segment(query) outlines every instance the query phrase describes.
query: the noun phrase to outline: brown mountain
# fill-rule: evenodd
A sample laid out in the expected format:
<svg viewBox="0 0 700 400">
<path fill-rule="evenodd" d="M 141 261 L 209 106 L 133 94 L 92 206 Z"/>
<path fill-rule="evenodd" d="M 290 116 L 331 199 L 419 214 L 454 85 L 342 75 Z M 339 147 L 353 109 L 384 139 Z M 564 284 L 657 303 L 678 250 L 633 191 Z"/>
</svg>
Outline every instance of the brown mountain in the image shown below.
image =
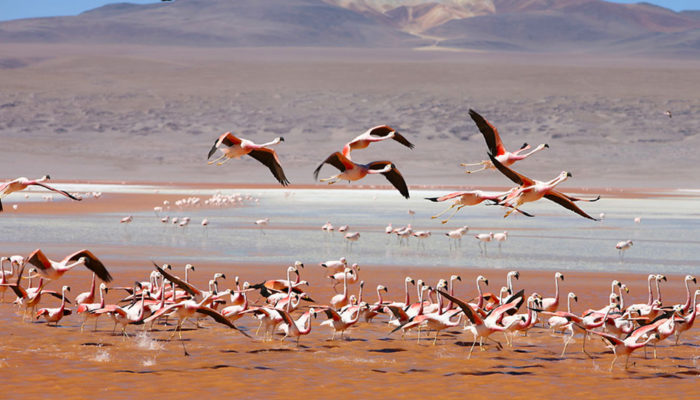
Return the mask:
<svg viewBox="0 0 700 400">
<path fill-rule="evenodd" d="M 0 23 L 0 42 L 128 43 L 169 45 L 250 47 L 265 46 L 386 47 L 410 47 L 425 46 L 508 51 L 513 50 L 531 52 L 564 52 L 657 53 L 699 56 L 700 17 L 694 12 L 676 12 L 648 4 L 620 4 L 599 0 L 178 0 L 160 4 L 138 5 L 123 3 L 104 6 L 77 16 L 19 20 Z"/>
</svg>

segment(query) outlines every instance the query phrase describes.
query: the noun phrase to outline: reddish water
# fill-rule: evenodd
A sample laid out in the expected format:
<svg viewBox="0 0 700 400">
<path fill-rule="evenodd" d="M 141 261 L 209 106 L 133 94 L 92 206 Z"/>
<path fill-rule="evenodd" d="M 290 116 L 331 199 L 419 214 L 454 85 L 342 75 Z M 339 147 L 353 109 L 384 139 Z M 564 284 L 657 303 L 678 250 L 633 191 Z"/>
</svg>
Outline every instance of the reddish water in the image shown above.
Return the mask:
<svg viewBox="0 0 700 400">
<path fill-rule="evenodd" d="M 700 331 L 697 327 L 685 333 L 678 347 L 668 340 L 658 346 L 659 359 L 645 358 L 643 349 L 633 354 L 628 372 L 624 370 L 624 360 L 620 359 L 612 372 L 607 371 L 613 356 L 597 338 L 587 346 L 594 358 L 582 354 L 579 337 L 571 346 L 566 357 L 561 360 L 562 338 L 542 328 L 532 329 L 527 337 L 517 337 L 513 348 L 498 349 L 492 344 L 466 360 L 472 336 L 458 329 L 443 333 L 434 347 L 428 339 L 417 344 L 413 335 L 402 341 L 398 334 L 390 335 L 383 316 L 371 324 L 362 323 L 348 331 L 346 340 L 330 341 L 331 329 L 319 326 L 322 314 L 314 321 L 311 334 L 302 338 L 298 349 L 293 342 L 251 340 L 225 327 L 206 320 L 201 330 L 187 324 L 183 336 L 190 356 L 185 358 L 180 341 L 165 342 L 173 327 L 161 326 L 146 334 L 140 333 L 141 326 L 129 326 L 130 338 L 111 335 L 112 323 L 106 318 L 101 319 L 97 332 L 79 332 L 81 317 L 73 315 L 65 318 L 59 327 L 49 327 L 45 323 L 23 322 L 11 303 L 0 306 L 0 385 L 11 398 L 32 398 L 60 393 L 62 397 L 124 398 L 138 393 L 138 397 L 158 395 L 178 398 L 226 393 L 243 398 L 292 396 L 389 398 L 431 396 L 442 398 L 450 396 L 532 398 L 570 397 L 617 398 L 621 396 L 683 398 L 697 398 L 700 354 Z M 574 312 L 604 305 L 612 275 L 568 272 L 562 290 L 576 292 L 581 302 L 574 305 Z M 367 289 L 383 283 L 389 286 L 389 299 L 403 299 L 402 281 L 406 274 L 432 282 L 453 272 L 439 269 L 374 268 L 367 266 L 362 269 Z M 194 282 L 201 284 L 215 271 L 224 270 L 231 281 L 234 274 L 254 283 L 268 278 L 282 278 L 285 266 L 197 266 Z M 526 271 L 516 286 L 548 296 L 553 295 L 552 273 Z M 332 293 L 319 266 L 307 265 L 301 276 L 311 282 L 310 295 L 320 302 L 328 301 Z M 461 298 L 476 294 L 473 282 L 477 274 L 487 274 L 493 286 L 502 284 L 505 271 L 461 270 L 463 281 L 456 290 Z M 127 284 L 137 279 L 144 280 L 150 269 L 147 265 L 130 265 L 125 262 L 123 267 L 114 267 L 115 284 Z M 72 296 L 87 289 L 90 280 L 87 271 L 74 270 L 58 283 L 72 285 Z M 635 295 L 628 298 L 628 302 L 647 301 L 645 276 L 629 275 L 623 278 Z M 681 302 L 685 296 L 680 277 L 675 276 L 662 288 L 666 304 Z M 237 323 L 254 333 L 258 321 L 246 317 Z M 370 289 L 365 292 L 366 300 L 374 302 L 376 293 Z M 109 293 L 108 302 L 117 300 L 122 294 L 115 291 Z M 59 302 L 52 298 L 41 301 L 46 307 Z M 502 334 L 494 337 L 505 344 Z"/>
</svg>

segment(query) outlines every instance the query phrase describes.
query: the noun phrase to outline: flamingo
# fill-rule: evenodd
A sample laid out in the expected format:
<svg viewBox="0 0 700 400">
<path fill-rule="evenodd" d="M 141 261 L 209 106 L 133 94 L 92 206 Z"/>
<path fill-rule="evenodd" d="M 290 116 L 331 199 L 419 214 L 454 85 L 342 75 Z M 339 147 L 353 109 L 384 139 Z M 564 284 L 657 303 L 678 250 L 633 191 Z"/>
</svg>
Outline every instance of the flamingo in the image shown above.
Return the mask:
<svg viewBox="0 0 700 400">
<path fill-rule="evenodd" d="M 574 202 L 579 201 L 586 201 L 591 202 L 599 200 L 600 196 L 593 199 L 582 199 L 569 196 L 556 190 L 556 186 L 572 176 L 570 172 L 563 171 L 555 178 L 547 182 L 543 182 L 531 179 L 513 170 L 502 164 L 490 153 L 489 156 L 497 169 L 507 177 L 520 186 L 510 193 L 497 204 L 512 208 L 503 216 L 506 217 L 519 208 L 524 203 L 536 201 L 544 197 L 584 217 L 592 220 L 599 221 L 598 219 L 592 217 L 579 208 Z"/>
<path fill-rule="evenodd" d="M 678 345 L 679 343 L 680 335 L 684 332 L 692 328 L 698 312 L 697 300 L 700 295 L 700 289 L 695 291 L 693 303 L 692 310 L 689 314 L 684 317 L 681 317 L 681 320 L 676 320 L 676 324 L 677 324 L 675 332 L 676 338 L 675 344 Z"/>
<path fill-rule="evenodd" d="M 37 249 L 27 257 L 27 263 L 37 267 L 40 273 L 49 279 L 54 280 L 58 279 L 69 270 L 81 264 L 96 274 L 99 278 L 105 282 L 111 282 L 113 278 L 104 265 L 93 253 L 86 249 L 80 250 L 69 255 L 59 262 L 54 261 L 45 256 L 41 249 Z M 74 262 L 69 264 L 72 260 Z"/>
<path fill-rule="evenodd" d="M 335 291 L 337 284 L 338 286 L 345 277 L 348 284 L 355 284 L 358 280 L 358 271 L 361 269 L 357 263 L 353 263 L 350 268 L 350 272 L 348 275 L 344 272 L 339 272 L 331 276 L 327 277 L 331 279 L 333 287 Z"/>
<path fill-rule="evenodd" d="M 284 141 L 284 137 L 279 137 L 270 142 L 262 144 L 256 144 L 250 140 L 236 137 L 230 132 L 226 132 L 216 139 L 208 154 L 209 160 L 218 148 L 223 154 L 218 158 L 207 163 L 210 165 L 215 163 L 221 165 L 234 158 L 239 158 L 245 155 L 249 155 L 269 168 L 273 175 L 282 186 L 287 186 L 289 182 L 285 175 L 280 163 L 279 159 L 275 151 L 266 147 L 271 146 Z M 222 158 L 225 160 L 219 162 Z"/>
<path fill-rule="evenodd" d="M 567 312 L 561 312 L 559 311 L 551 313 L 553 314 L 548 320 L 548 324 L 552 331 L 553 332 L 565 328 L 570 321 L 566 316 L 573 315 L 571 309 L 571 300 L 578 301 L 577 296 L 573 292 L 569 292 L 567 298 Z"/>
<path fill-rule="evenodd" d="M 540 297 L 536 292 L 527 298 L 527 313 L 523 314 L 517 314 L 504 316 L 501 321 L 501 325 L 509 327 L 503 331 L 507 344 L 511 347 L 513 347 L 513 342 L 516 331 L 525 331 L 533 326 L 537 318 L 536 314 L 533 309 L 539 301 Z M 516 324 L 511 322 L 516 319 Z M 512 334 L 509 339 L 508 333 Z"/>
<path fill-rule="evenodd" d="M 465 225 L 465 226 L 450 231 L 444 234 L 450 239 L 450 248 L 452 245 L 453 240 L 455 243 L 455 249 L 459 243 L 460 247 L 461 247 L 461 240 L 464 235 L 465 234 L 469 231 L 469 227 Z"/>
<path fill-rule="evenodd" d="M 342 278 L 343 280 L 343 294 L 338 294 L 332 297 L 330 303 L 333 308 L 339 309 L 345 306 L 349 303 L 348 294 L 347 278 L 352 270 L 349 268 L 345 268 Z"/>
<path fill-rule="evenodd" d="M 479 240 L 478 244 L 480 249 L 481 254 L 486 254 L 486 243 L 491 241 L 494 237 L 494 236 L 493 232 L 489 232 L 488 234 L 484 233 L 480 233 L 475 235 L 474 237 L 478 240 Z M 483 248 L 482 247 L 482 243 L 484 243 Z"/>
<path fill-rule="evenodd" d="M 279 327 L 285 334 L 281 341 L 282 341 L 288 337 L 296 337 L 296 346 L 299 347 L 299 340 L 301 336 L 309 334 L 311 330 L 311 315 L 316 316 L 316 311 L 311 307 L 307 312 L 303 313 L 296 321 L 292 319 L 291 315 L 286 310 L 278 310 L 284 322 Z"/>
<path fill-rule="evenodd" d="M 559 286 L 558 281 L 559 279 L 564 280 L 564 277 L 562 273 L 556 271 L 555 276 L 555 294 L 553 298 L 542 298 L 542 310 L 549 312 L 553 312 L 557 311 L 559 303 Z"/>
<path fill-rule="evenodd" d="M 345 330 L 346 330 L 359 321 L 361 310 L 369 307 L 365 302 L 356 309 L 352 309 L 347 312 L 340 314 L 333 307 L 325 307 L 320 310 L 325 312 L 328 319 L 320 324 L 323 326 L 331 326 L 334 330 L 331 340 L 335 340 L 335 336 L 339 331 L 341 335 L 341 339 L 343 339 Z"/>
<path fill-rule="evenodd" d="M 185 300 L 165 307 L 144 320 L 145 324 L 151 322 L 165 314 L 169 313 L 173 311 L 178 321 L 177 325 L 173 333 L 168 340 L 171 340 L 175 333 L 179 335 L 183 348 L 185 356 L 189 356 L 184 344 L 181 333 L 181 325 L 185 319 L 194 317 L 196 313 L 204 314 L 209 316 L 217 322 L 227 326 L 237 331 L 247 337 L 251 337 L 239 329 L 230 321 L 220 313 L 207 306 L 213 301 L 214 294 L 211 293 L 199 302 L 192 300 Z"/>
<path fill-rule="evenodd" d="M 78 303 L 77 314 L 84 314 L 83 321 L 80 328 L 82 333 L 85 324 L 89 318 L 94 318 L 95 322 L 94 331 L 98 330 L 97 329 L 97 320 L 100 314 L 95 314 L 94 311 L 105 307 L 105 300 L 104 296 L 108 291 L 108 289 L 104 282 L 100 284 L 100 303 L 87 303 L 89 302 Z"/>
<path fill-rule="evenodd" d="M 620 261 L 622 261 L 624 256 L 623 252 L 627 250 L 632 247 L 633 243 L 632 240 L 628 240 L 624 241 L 621 241 L 617 243 L 615 247 L 619 251 L 619 255 Z"/>
<path fill-rule="evenodd" d="M 691 293 L 690 289 L 689 284 L 691 281 L 697 285 L 697 281 L 695 277 L 691 275 L 686 275 L 684 279 L 684 285 L 685 283 L 687 293 L 686 302 L 683 307 L 682 312 L 683 313 L 687 313 L 689 308 L 690 308 L 691 302 Z"/>
<path fill-rule="evenodd" d="M 59 190 L 43 183 L 51 178 L 48 174 L 42 177 L 42 178 L 31 180 L 25 177 L 20 177 L 10 181 L 0 184 L 0 212 L 3 212 L 2 203 L 2 199 L 11 194 L 12 193 L 24 190 L 28 187 L 33 185 L 42 187 L 51 191 L 56 192 L 75 201 L 81 201 L 82 199 L 74 196 L 65 191 Z"/>
<path fill-rule="evenodd" d="M 381 291 L 388 293 L 388 289 L 383 285 L 377 285 L 377 288 L 376 288 L 378 300 L 372 305 L 363 313 L 365 322 L 372 322 L 372 321 L 384 307 L 388 303 L 385 303 L 382 296 Z"/>
<path fill-rule="evenodd" d="M 332 177 L 320 180 L 332 184 L 342 180 L 355 181 L 363 178 L 369 174 L 383 174 L 396 189 L 407 199 L 410 197 L 408 189 L 402 175 L 392 162 L 388 161 L 376 161 L 365 164 L 358 164 L 349 159 L 339 152 L 334 152 L 314 170 L 314 178 L 318 180 L 318 175 L 321 169 L 324 164 L 330 164 L 342 172 Z"/>
<path fill-rule="evenodd" d="M 509 299 L 506 303 L 495 308 L 487 317 L 483 319 L 476 313 L 472 309 L 470 305 L 443 291 L 438 292 L 459 306 L 466 316 L 471 321 L 472 325 L 463 328 L 472 332 L 474 338 L 468 357 L 469 360 L 473 351 L 478 338 L 479 339 L 480 349 L 484 352 L 483 345 L 484 340 L 494 340 L 500 349 L 502 347 L 499 342 L 490 338 L 490 335 L 496 332 L 502 332 L 510 328 L 511 326 L 524 320 L 524 318 L 517 318 L 510 322 L 510 325 L 503 326 L 499 324 L 505 313 L 515 313 L 523 301 L 524 292 L 522 290 Z"/>
<path fill-rule="evenodd" d="M 53 322 L 55 326 L 58 326 L 58 322 L 66 315 L 70 315 L 72 313 L 70 309 L 65 309 L 66 297 L 66 292 L 70 291 L 70 287 L 64 285 L 62 288 L 62 296 L 61 303 L 60 307 L 56 308 L 43 308 L 39 309 L 35 317 L 38 319 L 43 315 L 48 324 L 49 323 Z"/>
<path fill-rule="evenodd" d="M 325 231 L 330 233 L 331 232 L 335 229 L 333 225 L 329 222 L 331 221 L 327 221 L 323 226 L 322 224 L 321 230 Z"/>
<path fill-rule="evenodd" d="M 268 225 L 270 220 L 270 218 L 264 218 L 262 219 L 258 219 L 253 223 L 259 227 L 260 227 L 260 232 L 264 234 L 264 227 Z"/>
<path fill-rule="evenodd" d="M 320 266 L 326 268 L 329 273 L 334 274 L 343 271 L 347 266 L 347 261 L 345 257 L 342 257 L 338 260 L 332 260 L 321 263 L 320 262 Z"/>
<path fill-rule="evenodd" d="M 488 200 L 497 203 L 505 196 L 506 196 L 513 190 L 500 193 L 490 192 L 486 192 L 479 190 L 472 190 L 470 191 L 465 191 L 455 192 L 439 197 L 430 197 L 424 199 L 434 202 L 441 202 L 453 199 L 455 199 L 453 203 L 445 210 L 431 217 L 431 219 L 435 219 L 446 213 L 453 208 L 456 207 L 458 208 L 447 218 L 441 221 L 442 224 L 446 224 L 459 210 L 466 206 L 470 206 L 477 205 Z"/>
<path fill-rule="evenodd" d="M 626 355 L 625 366 L 625 370 L 627 370 L 629 358 L 632 352 L 647 345 L 651 341 L 658 339 L 658 333 L 655 333 L 649 336 L 645 341 L 638 343 L 636 336 L 630 336 L 622 340 L 608 333 L 591 330 L 589 332 L 600 336 L 609 342 L 611 348 L 614 353 L 614 357 L 609 370 L 612 371 L 617 358 L 621 355 Z"/>
<path fill-rule="evenodd" d="M 501 249 L 502 242 L 504 242 L 507 240 L 508 236 L 508 231 L 504 231 L 500 233 L 494 233 L 493 238 L 495 240 L 498 242 L 499 252 Z"/>
<path fill-rule="evenodd" d="M 413 149 L 415 146 L 395 130 L 387 125 L 381 125 L 369 129 L 365 132 L 344 145 L 342 152 L 342 155 L 350 159 L 352 159 L 350 153 L 354 150 L 364 149 L 373 143 L 382 141 L 392 139 L 409 148 Z"/>
<path fill-rule="evenodd" d="M 349 232 L 345 234 L 344 238 L 346 239 L 350 246 L 350 251 L 352 248 L 352 244 L 357 241 L 358 241 L 360 237 L 360 233 L 358 232 Z"/>
<path fill-rule="evenodd" d="M 507 166 L 511 165 L 518 161 L 522 160 L 537 152 L 549 147 L 547 143 L 539 145 L 529 153 L 521 154 L 524 151 L 528 150 L 531 147 L 525 142 L 520 149 L 514 152 L 510 152 L 505 149 L 497 129 L 483 117 L 474 110 L 470 109 L 469 114 L 472 119 L 476 124 L 485 139 L 489 152 L 495 156 L 499 162 Z M 468 164 L 464 163 L 460 165 L 464 167 L 473 166 L 482 166 L 482 168 L 473 171 L 467 170 L 466 173 L 472 173 L 487 169 L 495 169 L 494 164 L 485 159 L 479 163 L 473 164 Z"/>
<path fill-rule="evenodd" d="M 95 293 L 96 275 L 93 271 L 90 290 L 87 292 L 80 293 L 76 298 L 75 301 L 76 304 L 91 303 L 94 301 Z"/>
<path fill-rule="evenodd" d="M 106 305 L 98 309 L 90 311 L 91 313 L 99 315 L 104 314 L 110 314 L 115 323 L 115 330 L 118 323 L 122 328 L 122 334 L 124 337 L 128 337 L 128 333 L 126 331 L 126 327 L 131 323 L 137 323 L 143 321 L 145 314 L 145 299 L 148 294 L 148 290 L 143 289 L 140 294 L 141 295 L 140 304 L 136 303 L 129 307 L 121 307 L 115 304 Z M 134 289 L 134 293 L 140 286 L 137 281 Z"/>
</svg>

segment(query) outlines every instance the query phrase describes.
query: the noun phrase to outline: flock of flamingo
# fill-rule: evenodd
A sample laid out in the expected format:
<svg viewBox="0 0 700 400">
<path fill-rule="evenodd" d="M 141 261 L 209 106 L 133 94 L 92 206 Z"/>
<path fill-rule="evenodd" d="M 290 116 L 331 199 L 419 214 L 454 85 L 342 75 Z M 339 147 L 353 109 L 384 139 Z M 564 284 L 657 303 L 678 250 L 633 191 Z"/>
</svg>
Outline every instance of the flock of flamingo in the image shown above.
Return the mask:
<svg viewBox="0 0 700 400">
<path fill-rule="evenodd" d="M 665 276 L 652 274 L 648 279 L 649 300 L 645 304 L 624 305 L 623 293 L 628 287 L 614 280 L 608 302 L 597 309 L 574 313 L 571 301 L 578 299 L 574 293 L 568 293 L 568 311 L 560 311 L 559 281 L 565 278 L 560 272 L 555 274 L 555 296 L 547 297 L 514 289 L 513 281 L 520 275 L 514 270 L 507 274 L 507 284 L 496 294 L 483 292 L 488 281 L 483 275 L 476 278 L 477 296 L 468 299 L 455 296 L 455 281 L 462 281 L 456 274 L 433 285 L 405 277 L 403 299 L 388 300 L 388 286 L 377 285 L 375 303 L 364 299 L 364 281 L 359 279 L 360 267 L 356 264 L 348 265 L 346 258 L 321 263 L 334 290 L 342 284 L 342 289 L 325 304 L 317 304 L 305 289 L 310 283 L 300 279 L 301 261 L 287 268 L 286 278 L 267 280 L 257 284 L 241 283 L 237 276 L 233 288 L 219 290 L 224 273 L 215 274 L 206 289 L 197 288 L 189 278 L 195 267 L 187 263 L 183 278 L 174 274 L 170 265 L 155 265 L 148 279 L 129 287 L 107 286 L 113 279 L 104 264 L 89 250 L 76 251 L 59 261 L 50 260 L 39 248 L 26 257 L 17 255 L 0 258 L 0 291 L 3 303 L 8 287 L 17 296 L 15 303 L 24 310 L 23 316 L 56 324 L 74 311 L 67 306 L 70 288 L 64 285 L 60 293 L 45 288 L 48 283 L 58 280 L 73 268 L 83 266 L 93 272 L 91 288 L 74 299 L 76 313 L 82 317 L 81 332 L 87 321 L 93 320 L 96 331 L 99 316 L 108 315 L 126 337 L 128 325 L 141 325 L 146 332 L 158 324 L 168 325 L 168 319 L 176 319 L 176 324 L 168 340 L 178 334 L 185 355 L 189 355 L 182 337 L 182 325 L 187 320 L 199 327 L 200 319 L 209 318 L 252 339 L 247 329 L 240 329 L 235 323 L 247 316 L 260 321 L 256 334 L 264 341 L 271 340 L 278 329 L 288 338 L 295 338 L 298 347 L 300 338 L 311 331 L 313 317 L 322 314 L 328 319 L 320 324 L 332 328 L 332 341 L 362 319 L 369 324 L 381 315 L 389 327 L 387 334 L 400 331 L 402 337 L 415 330 L 419 342 L 424 330 L 432 331 L 435 345 L 442 330 L 463 328 L 473 339 L 467 358 L 471 357 L 476 344 L 481 350 L 490 341 L 503 348 L 493 335 L 502 332 L 507 344 L 512 347 L 517 333 L 525 333 L 538 323 L 564 333 L 562 358 L 572 338 L 580 333 L 584 335 L 582 350 L 586 355 L 585 342 L 590 335 L 600 336 L 615 354 L 610 367 L 612 371 L 618 356 L 626 356 L 625 369 L 632 351 L 676 335 L 676 345 L 681 334 L 692 327 L 700 307 L 697 303 L 700 290 L 691 295 L 690 282 L 697 283 L 694 277 L 686 275 L 687 300 L 682 304 L 663 306 L 659 282 L 666 280 Z M 469 114 L 484 137 L 488 148 L 488 160 L 462 166 L 481 166 L 466 173 L 495 168 L 518 185 L 503 193 L 488 193 L 480 190 L 462 191 L 427 199 L 434 202 L 453 200 L 453 204 L 434 219 L 456 207 L 445 223 L 462 208 L 487 201 L 507 208 L 505 216 L 515 213 L 533 217 L 520 206 L 544 197 L 588 219 L 596 220 L 578 207 L 575 202 L 599 200 L 572 197 L 555 189 L 572 174 L 563 170 L 555 179 L 544 182 L 529 178 L 511 169 L 510 165 L 550 146 L 543 143 L 531 151 L 526 143 L 513 153 L 506 150 L 495 127 L 471 109 Z M 365 149 L 373 143 L 392 139 L 411 149 L 415 146 L 390 126 L 384 125 L 369 129 L 326 158 L 313 172 L 315 179 L 326 163 L 341 171 L 321 182 L 357 181 L 371 174 L 382 174 L 405 198 L 409 198 L 408 186 L 392 161 L 374 161 L 364 164 L 351 160 L 351 151 Z M 208 154 L 208 160 L 219 150 L 223 154 L 208 163 L 221 165 L 232 159 L 248 155 L 263 163 L 283 187 L 289 183 L 275 151 L 267 147 L 284 141 L 281 137 L 260 145 L 227 132 L 217 139 Z M 19 178 L 0 185 L 0 198 L 34 185 L 56 192 L 73 200 L 81 198 L 45 184 L 48 176 L 35 180 Z M 410 227 L 394 228 L 388 225 L 386 233 L 428 237 L 430 232 L 413 232 Z M 116 304 L 106 304 L 105 296 L 109 290 L 123 290 L 127 294 Z M 507 240 L 507 232 L 475 235 L 480 242 Z M 36 308 L 47 295 L 62 299 L 59 308 Z M 456 242 L 469 230 L 466 226 L 446 234 Z M 410 285 L 416 285 L 418 301 L 411 302 Z M 620 252 L 630 248 L 632 241 L 618 243 Z M 351 295 L 348 288 L 359 283 L 359 295 Z M 346 239 L 357 240 L 359 233 L 347 232 Z M 262 229 L 270 220 L 262 219 L 254 222 Z M 248 299 L 252 293 L 259 293 L 257 301 Z M 97 302 L 96 280 L 101 280 Z M 313 303 L 312 307 L 301 307 L 303 301 Z M 653 282 L 657 290 L 656 298 L 652 290 Z M 323 229 L 332 230 L 329 222 Z M 120 222 L 131 222 L 130 216 Z"/>
<path fill-rule="evenodd" d="M 471 298 L 459 298 L 455 293 L 455 282 L 463 280 L 456 274 L 433 285 L 407 277 L 403 280 L 404 292 L 401 299 L 388 300 L 388 286 L 381 284 L 376 287 L 377 301 L 367 302 L 358 264 L 349 265 L 345 258 L 320 263 L 333 289 L 342 284 L 342 288 L 324 304 L 318 304 L 305 289 L 310 283 L 302 279 L 300 270 L 305 265 L 298 261 L 287 268 L 285 278 L 268 280 L 255 284 L 234 279 L 236 286 L 222 291 L 219 286 L 226 277 L 224 273 L 215 273 L 205 290 L 192 284 L 191 274 L 196 267 L 186 264 L 183 278 L 174 274 L 170 265 L 155 265 L 147 281 L 136 281 L 132 287 L 106 286 L 113 278 L 102 262 L 88 250 L 80 250 L 59 261 L 51 260 L 39 248 L 26 257 L 18 255 L 0 258 L 0 288 L 3 303 L 8 287 L 17 295 L 15 302 L 23 311 L 23 318 L 43 319 L 57 325 L 74 311 L 67 306 L 70 287 L 64 285 L 60 293 L 45 288 L 48 282 L 58 280 L 72 269 L 82 265 L 93 272 L 90 290 L 75 297 L 75 311 L 82 319 L 80 332 L 88 320 L 93 320 L 96 332 L 99 316 L 106 315 L 114 322 L 113 335 L 118 325 L 126 338 L 128 325 L 141 325 L 136 329 L 152 330 L 155 324 L 167 325 L 170 318 L 177 321 L 167 341 L 178 335 L 185 355 L 189 355 L 182 337 L 182 324 L 188 320 L 199 328 L 201 319 L 209 318 L 253 340 L 248 332 L 234 324 L 246 316 L 258 321 L 257 335 L 261 341 L 271 341 L 278 330 L 284 334 L 280 340 L 294 338 L 298 347 L 300 338 L 312 332 L 312 318 L 320 314 L 327 318 L 320 325 L 332 329 L 332 341 L 360 322 L 371 323 L 380 316 L 388 324 L 387 336 L 399 331 L 403 337 L 414 330 L 419 343 L 423 330 L 433 331 L 433 346 L 443 330 L 461 328 L 472 336 L 471 347 L 466 357 L 470 359 L 476 344 L 482 351 L 487 341 L 493 342 L 499 350 L 504 347 L 493 336 L 502 332 L 508 346 L 513 347 L 516 335 L 526 333 L 538 323 L 563 333 L 563 358 L 573 336 L 583 334 L 582 352 L 590 356 L 586 349 L 586 338 L 592 335 L 603 337 L 614 354 L 610 367 L 611 371 L 618 357 L 625 356 L 625 370 L 632 352 L 653 343 L 656 358 L 656 344 L 674 335 L 676 346 L 682 333 L 692 328 L 700 307 L 700 288 L 692 296 L 691 283 L 698 284 L 695 277 L 687 275 L 684 281 L 687 293 L 685 302 L 669 306 L 663 305 L 660 284 L 667 277 L 653 273 L 648 276 L 648 299 L 646 303 L 626 305 L 623 296 L 630 289 L 618 280 L 612 281 L 608 303 L 579 313 L 573 312 L 572 301 L 579 300 L 573 292 L 567 295 L 567 311 L 561 311 L 559 282 L 564 280 L 564 275 L 558 272 L 554 275 L 554 297 L 544 297 L 535 291 L 525 298 L 525 291 L 515 289 L 513 280 L 520 279 L 519 271 L 509 271 L 506 276 L 506 283 L 497 294 L 484 291 L 489 280 L 481 275 L 475 279 L 477 295 Z M 62 299 L 59 307 L 38 309 L 41 299 L 48 295 Z M 113 290 L 125 291 L 124 297 L 115 304 L 107 304 L 105 294 Z M 411 302 L 411 285 L 416 286 L 418 300 Z M 360 284 L 357 296 L 348 292 L 352 284 Z M 22 287 L 23 272 L 27 266 L 28 286 Z M 97 301 L 96 279 L 102 280 Z M 302 301 L 314 304 L 302 308 Z M 249 299 L 257 293 L 258 301 Z"/>
</svg>

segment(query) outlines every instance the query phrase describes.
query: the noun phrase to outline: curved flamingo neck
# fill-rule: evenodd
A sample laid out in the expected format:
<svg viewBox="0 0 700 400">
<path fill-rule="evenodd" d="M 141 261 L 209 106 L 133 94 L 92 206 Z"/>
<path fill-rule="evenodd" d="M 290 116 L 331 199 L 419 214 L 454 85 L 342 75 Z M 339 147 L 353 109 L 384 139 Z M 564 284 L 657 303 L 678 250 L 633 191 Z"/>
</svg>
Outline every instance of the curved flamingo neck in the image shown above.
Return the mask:
<svg viewBox="0 0 700 400">
<path fill-rule="evenodd" d="M 406 306 L 410 305 L 410 296 L 408 288 L 408 281 L 405 281 L 405 304 Z"/>
<path fill-rule="evenodd" d="M 654 277 L 653 275 L 649 275 L 648 278 L 648 301 L 647 305 L 651 306 L 653 303 L 654 298 L 653 297 L 652 287 L 651 282 Z"/>
<path fill-rule="evenodd" d="M 479 299 L 477 303 L 477 308 L 479 309 L 483 308 L 484 299 L 481 287 L 480 288 L 479 280 L 477 280 L 477 288 L 479 295 Z"/>
<path fill-rule="evenodd" d="M 556 276 L 555 277 L 555 286 L 554 305 L 558 305 L 559 299 L 559 287 L 558 282 L 559 278 Z"/>
<path fill-rule="evenodd" d="M 660 279 L 657 278 L 656 281 L 657 296 L 657 300 L 660 304 L 662 301 L 660 289 Z"/>
<path fill-rule="evenodd" d="M 381 291 L 378 286 L 377 291 L 378 299 L 378 303 L 381 304 L 383 303 L 383 298 L 381 294 Z"/>
<path fill-rule="evenodd" d="M 311 329 L 311 313 L 312 312 L 308 311 L 302 315 L 302 318 L 306 317 L 307 318 L 303 320 L 303 325 L 301 329 L 297 328 L 300 334 L 304 335 L 309 333 Z"/>
<path fill-rule="evenodd" d="M 681 312 L 686 313 L 690 307 L 691 303 L 691 294 L 689 286 L 689 281 L 691 280 L 685 280 L 686 292 L 687 292 L 686 301 Z"/>
<path fill-rule="evenodd" d="M 101 289 L 100 292 L 100 308 L 104 308 L 105 307 L 105 303 L 104 290 Z"/>
</svg>

